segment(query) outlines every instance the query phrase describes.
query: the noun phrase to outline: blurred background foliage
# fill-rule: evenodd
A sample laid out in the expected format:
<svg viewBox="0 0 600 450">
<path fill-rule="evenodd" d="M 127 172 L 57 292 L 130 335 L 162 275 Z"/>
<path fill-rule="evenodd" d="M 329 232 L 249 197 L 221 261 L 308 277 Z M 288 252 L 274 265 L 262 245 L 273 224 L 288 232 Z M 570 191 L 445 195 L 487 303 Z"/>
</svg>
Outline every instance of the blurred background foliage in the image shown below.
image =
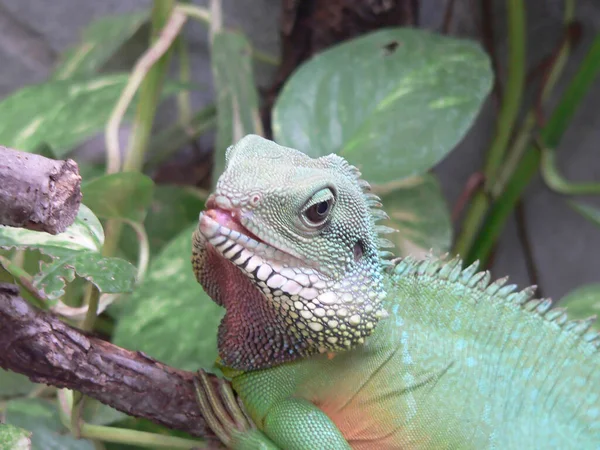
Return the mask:
<svg viewBox="0 0 600 450">
<path fill-rule="evenodd" d="M 469 14 L 480 30 L 476 39 L 459 39 L 460 7 L 447 0 L 440 25 L 426 31 L 419 24 L 420 1 L 363 2 L 283 1 L 280 23 L 281 59 L 260 51 L 242 31 L 222 25 L 227 22 L 221 1 L 213 0 L 206 7 L 183 1 L 155 0 L 148 8 L 95 19 L 82 30 L 80 39 L 60 56 L 47 80 L 18 89 L 0 101 L 0 145 L 57 158 L 73 157 L 81 165 L 83 204 L 75 223 L 65 234 L 54 236 L 6 227 L 0 229 L 0 280 L 20 283 L 27 299 L 62 316 L 68 322 L 97 333 L 123 347 L 138 350 L 181 369 L 212 369 L 216 354 L 216 329 L 223 313 L 197 285 L 190 264 L 190 236 L 208 193 L 224 167 L 224 150 L 247 133 L 260 134 L 315 157 L 336 152 L 358 167 L 380 197 L 389 215 L 397 254 L 422 257 L 428 254 L 460 253 L 468 264 L 476 259 L 489 268 L 506 224 L 515 216 L 527 280 L 532 285 L 540 282 L 523 211 L 524 193 L 533 178 L 540 176 L 556 202 L 563 202 L 584 221 L 600 226 L 600 214 L 594 195 L 600 192 L 599 183 L 569 181 L 557 165 L 556 149 L 595 82 L 600 68 L 600 32 L 581 26 L 575 0 L 552 2 L 564 19 L 554 30 L 549 52 L 528 58 L 529 5 L 523 0 L 501 0 L 502 31 L 494 30 L 493 1 L 483 0 Z M 127 449 L 131 444 L 115 442 L 116 430 L 130 430 L 130 443 L 149 431 L 152 447 L 189 448 L 193 443 L 180 433 L 129 417 L 87 398 L 82 408 L 72 406 L 82 399 L 75 393 L 34 384 L 24 377 L 0 370 L 0 415 L 11 427 L 0 428 L 0 442 L 22 442 L 32 430 L 32 448 Z M 492 110 L 488 142 L 475 150 L 483 161 L 480 168 L 458 180 L 461 190 L 450 209 L 436 167 L 463 140 L 485 107 Z M 208 41 L 212 88 L 194 80 L 189 39 L 183 31 L 185 26 L 201 27 Z M 577 319 L 600 311 L 600 285 L 594 283 L 577 288 L 563 299 Z M 259 89 L 255 77 L 259 66 L 271 67 L 272 81 L 267 89 Z M 193 94 L 213 90 L 215 100 L 194 108 Z M 75 419 L 84 418 L 80 440 L 67 433 Z M 97 142 L 92 153 L 81 150 L 91 142 Z M 123 64 L 123 54 L 136 56 Z M 582 55 L 573 63 L 575 48 Z"/>
</svg>

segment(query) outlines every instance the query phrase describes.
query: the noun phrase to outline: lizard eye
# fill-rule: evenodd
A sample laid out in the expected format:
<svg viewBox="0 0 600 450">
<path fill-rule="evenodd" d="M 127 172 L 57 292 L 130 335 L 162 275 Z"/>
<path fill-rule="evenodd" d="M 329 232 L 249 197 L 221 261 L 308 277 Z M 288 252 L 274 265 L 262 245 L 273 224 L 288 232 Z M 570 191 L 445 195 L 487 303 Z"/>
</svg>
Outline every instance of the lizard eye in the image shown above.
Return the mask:
<svg viewBox="0 0 600 450">
<path fill-rule="evenodd" d="M 322 189 L 312 196 L 312 197 L 306 204 L 302 212 L 302 216 L 306 225 L 313 227 L 322 226 L 328 218 L 334 203 L 334 197 L 332 191 L 329 189 Z"/>
</svg>

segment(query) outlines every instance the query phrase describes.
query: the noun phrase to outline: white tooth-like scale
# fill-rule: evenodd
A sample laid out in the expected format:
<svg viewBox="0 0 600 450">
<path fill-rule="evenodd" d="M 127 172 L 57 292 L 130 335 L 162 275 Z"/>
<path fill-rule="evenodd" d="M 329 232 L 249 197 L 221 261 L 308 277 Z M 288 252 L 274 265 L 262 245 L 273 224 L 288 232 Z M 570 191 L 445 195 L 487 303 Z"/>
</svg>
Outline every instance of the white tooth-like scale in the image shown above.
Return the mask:
<svg viewBox="0 0 600 450">
<path fill-rule="evenodd" d="M 248 262 L 245 267 L 245 270 L 249 273 L 253 273 L 255 269 L 263 264 L 264 262 L 260 257 L 256 256 L 252 256 L 252 257 Z"/>
<path fill-rule="evenodd" d="M 210 239 L 209 241 L 213 246 L 217 246 L 225 242 L 228 239 L 224 236 L 221 235 Z"/>
<path fill-rule="evenodd" d="M 243 249 L 240 255 L 234 262 L 236 264 L 240 265 L 244 263 L 250 258 L 252 257 L 252 253 L 249 251 L 245 249 Z"/>
<path fill-rule="evenodd" d="M 278 274 L 273 274 L 267 281 L 267 285 L 273 289 L 277 289 L 281 287 L 285 284 L 287 280 L 282 276 Z"/>
<path fill-rule="evenodd" d="M 263 280 L 261 281 L 266 281 L 271 273 L 272 273 L 272 269 L 269 265 L 265 264 L 264 264 L 259 267 L 257 274 L 258 279 Z"/>
<path fill-rule="evenodd" d="M 232 259 L 234 255 L 236 255 L 242 248 L 242 246 L 238 244 L 235 244 L 233 247 L 223 254 L 228 259 Z"/>
<path fill-rule="evenodd" d="M 299 293 L 302 289 L 302 286 L 295 281 L 293 280 L 289 280 L 280 288 L 285 292 L 286 292 L 291 295 L 295 295 Z"/>
</svg>

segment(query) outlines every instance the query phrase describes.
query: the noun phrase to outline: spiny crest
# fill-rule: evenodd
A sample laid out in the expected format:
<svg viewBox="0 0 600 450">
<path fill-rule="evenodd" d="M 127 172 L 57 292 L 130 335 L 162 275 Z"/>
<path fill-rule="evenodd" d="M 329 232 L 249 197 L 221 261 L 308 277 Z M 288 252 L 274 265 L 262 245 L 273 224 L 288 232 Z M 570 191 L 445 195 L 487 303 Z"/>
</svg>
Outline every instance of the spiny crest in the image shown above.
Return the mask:
<svg viewBox="0 0 600 450">
<path fill-rule="evenodd" d="M 508 277 L 502 278 L 490 283 L 490 271 L 477 271 L 479 264 L 478 260 L 463 270 L 461 257 L 455 257 L 447 262 L 444 257 L 436 259 L 431 256 L 423 260 L 417 260 L 412 256 L 394 259 L 395 265 L 390 272 L 399 276 L 421 276 L 432 277 L 458 283 L 481 292 L 482 296 L 493 297 L 495 301 L 502 301 L 520 306 L 523 311 L 532 314 L 536 314 L 559 327 L 564 331 L 580 337 L 585 342 L 594 346 L 596 351 L 600 351 L 600 332 L 592 328 L 596 323 L 596 317 L 593 316 L 583 320 L 569 320 L 567 315 L 566 308 L 558 307 L 552 308 L 552 299 L 537 299 L 533 298 L 537 286 L 530 286 L 518 291 L 515 284 L 506 285 Z"/>
<path fill-rule="evenodd" d="M 344 159 L 342 159 L 344 168 L 355 177 L 357 184 L 361 189 L 367 205 L 370 210 L 374 232 L 378 235 L 376 242 L 379 250 L 378 253 L 383 267 L 388 267 L 392 265 L 391 259 L 395 257 L 393 253 L 384 249 L 395 247 L 395 244 L 386 238 L 381 237 L 382 235 L 394 233 L 399 230 L 382 225 L 374 225 L 381 220 L 388 220 L 389 216 L 382 208 L 381 199 L 375 194 L 371 192 L 371 185 L 365 180 L 361 178 L 361 172 L 354 166 L 350 164 Z"/>
</svg>

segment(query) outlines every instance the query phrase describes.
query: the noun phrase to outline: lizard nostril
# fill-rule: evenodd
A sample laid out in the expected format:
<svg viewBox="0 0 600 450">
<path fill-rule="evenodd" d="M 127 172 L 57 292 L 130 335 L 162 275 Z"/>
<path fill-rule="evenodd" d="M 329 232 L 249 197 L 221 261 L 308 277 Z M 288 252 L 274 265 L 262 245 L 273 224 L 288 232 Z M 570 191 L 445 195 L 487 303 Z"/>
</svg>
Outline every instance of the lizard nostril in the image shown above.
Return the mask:
<svg viewBox="0 0 600 450">
<path fill-rule="evenodd" d="M 261 196 L 259 193 L 255 193 L 250 195 L 249 204 L 252 206 L 256 206 L 259 202 L 261 200 Z"/>
<path fill-rule="evenodd" d="M 363 255 L 364 250 L 362 241 L 360 240 L 355 243 L 353 250 L 353 254 L 355 262 L 359 262 Z"/>
</svg>

